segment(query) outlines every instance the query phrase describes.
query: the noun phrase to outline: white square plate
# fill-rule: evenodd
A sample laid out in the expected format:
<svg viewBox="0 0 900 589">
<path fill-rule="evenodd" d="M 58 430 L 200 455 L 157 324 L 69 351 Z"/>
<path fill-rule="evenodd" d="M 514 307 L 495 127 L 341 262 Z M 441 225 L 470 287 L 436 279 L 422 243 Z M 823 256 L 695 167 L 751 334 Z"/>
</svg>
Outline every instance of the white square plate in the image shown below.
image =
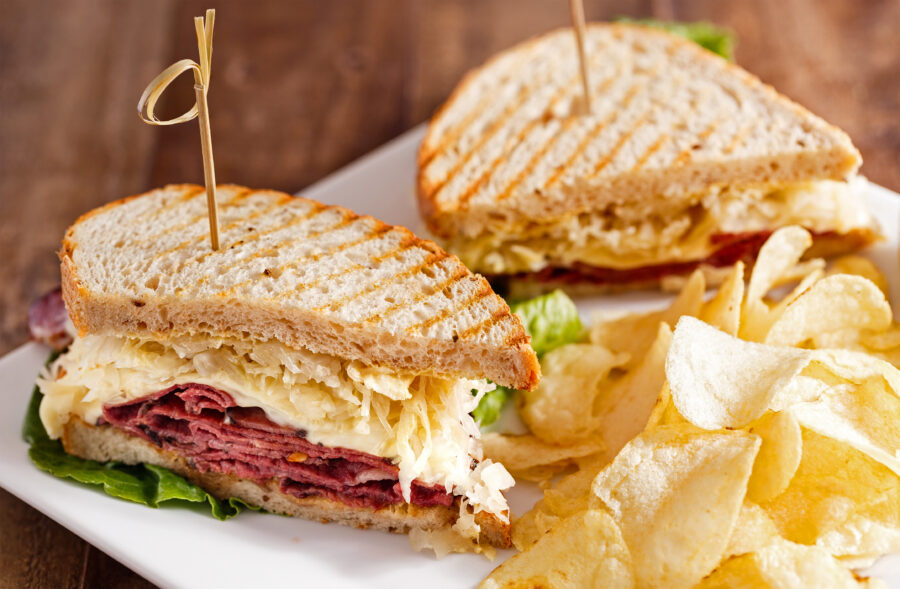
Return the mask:
<svg viewBox="0 0 900 589">
<path fill-rule="evenodd" d="M 208 515 L 208 509 L 174 506 L 153 509 L 108 497 L 101 490 L 53 477 L 33 467 L 27 456 L 27 446 L 20 438 L 21 425 L 37 372 L 49 353 L 45 347 L 33 343 L 22 346 L 0 360 L 0 485 L 156 584 L 167 587 L 276 587 L 294 585 L 329 587 L 472 587 L 513 551 L 503 551 L 494 564 L 477 555 L 451 555 L 440 561 L 429 555 L 412 551 L 406 537 L 246 511 L 234 519 L 223 523 Z M 417 212 L 414 187 L 416 151 L 424 131 L 420 126 L 308 189 L 302 194 L 326 203 L 346 205 L 357 212 L 372 215 L 390 223 L 404 225 L 421 235 L 427 234 Z M 872 185 L 869 201 L 888 238 L 866 253 L 889 274 L 893 302 L 900 300 L 900 283 L 896 278 L 900 195 Z M 656 293 L 629 294 L 578 299 L 579 308 L 585 316 L 595 309 L 641 309 L 665 302 L 670 297 Z M 900 555 L 884 558 L 870 571 L 886 580 L 892 587 L 900 587 Z M 513 512 L 521 514 L 539 497 L 535 487 L 526 485 L 515 488 L 510 495 Z"/>
</svg>

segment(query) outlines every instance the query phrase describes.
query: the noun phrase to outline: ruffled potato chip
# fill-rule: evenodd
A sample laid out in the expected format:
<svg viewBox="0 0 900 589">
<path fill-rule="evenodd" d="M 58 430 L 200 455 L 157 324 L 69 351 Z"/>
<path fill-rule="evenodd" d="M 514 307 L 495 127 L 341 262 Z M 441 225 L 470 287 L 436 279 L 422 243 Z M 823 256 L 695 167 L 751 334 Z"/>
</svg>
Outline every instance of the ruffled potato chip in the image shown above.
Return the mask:
<svg viewBox="0 0 900 589">
<path fill-rule="evenodd" d="M 683 317 L 677 325 L 666 362 L 666 374 L 674 403 L 681 415 L 696 426 L 710 430 L 726 427 L 743 427 L 764 414 L 777 391 L 784 388 L 810 362 L 807 351 L 788 348 L 780 348 L 739 340 L 693 317 Z"/>
<path fill-rule="evenodd" d="M 517 478 L 539 481 L 549 478 L 558 472 L 575 464 L 575 459 L 603 452 L 606 445 L 599 439 L 590 439 L 572 445 L 564 446 L 549 444 L 532 435 L 507 435 L 495 433 L 484 433 L 482 437 L 482 445 L 485 458 L 502 463 L 507 470 Z"/>
<path fill-rule="evenodd" d="M 645 428 L 665 379 L 665 361 L 672 338 L 672 332 L 667 324 L 661 323 L 658 327 L 657 336 L 639 363 L 632 368 L 621 378 L 601 388 L 590 409 L 591 413 L 597 417 L 597 433 L 601 436 L 606 446 L 607 461 L 611 461 L 623 446 L 637 435 Z"/>
<path fill-rule="evenodd" d="M 663 426 L 645 432 L 627 444 L 613 462 L 599 473 L 592 484 L 592 491 L 599 503 L 610 511 L 621 530 L 634 562 L 637 587 L 691 587 L 713 570 L 725 551 L 744 498 L 754 459 L 760 444 L 759 437 L 745 432 L 697 432 L 691 427 Z"/>
<path fill-rule="evenodd" d="M 611 320 L 604 320 L 600 317 L 596 318 L 590 330 L 590 342 L 604 347 L 615 353 L 628 354 L 630 360 L 626 368 L 638 363 L 658 336 L 659 324 L 666 323 L 672 327 L 684 315 L 697 316 L 703 307 L 706 284 L 702 272 L 696 270 L 690 277 L 678 296 L 668 308 L 660 311 L 630 314 Z"/>
<path fill-rule="evenodd" d="M 693 426 L 678 411 L 673 402 L 670 388 L 667 382 L 662 387 L 647 423 L 647 430 L 663 425 L 672 425 Z"/>
<path fill-rule="evenodd" d="M 840 257 L 832 262 L 828 271 L 828 275 L 841 274 L 848 274 L 860 276 L 871 281 L 887 296 L 889 291 L 888 282 L 885 276 L 877 266 L 870 259 L 857 255 L 850 254 Z"/>
<path fill-rule="evenodd" d="M 553 444 L 562 445 L 574 444 L 592 436 L 598 425 L 598 419 L 590 409 L 602 385 L 611 371 L 628 362 L 628 354 L 614 353 L 601 346 L 590 344 L 568 344 L 555 349 L 543 356 L 541 364 L 543 376 L 536 390 L 521 392 L 519 414 L 532 432 L 543 441 Z"/>
<path fill-rule="evenodd" d="M 799 587 L 814 587 L 818 589 L 854 589 L 869 586 L 866 580 L 859 580 L 836 559 L 820 548 L 812 546 L 806 546 L 780 540 L 757 551 L 733 557 L 725 561 L 698 585 L 696 589 L 793 589 Z"/>
<path fill-rule="evenodd" d="M 762 442 L 754 464 L 748 487 L 747 499 L 756 502 L 766 501 L 780 494 L 789 484 L 800 463 L 802 452 L 802 439 L 800 426 L 792 413 L 788 412 L 766 413 L 748 428 L 750 432 L 760 436 Z"/>
<path fill-rule="evenodd" d="M 874 283 L 862 277 L 843 274 L 827 277 L 815 283 L 804 293 L 789 304 L 767 332 L 765 343 L 780 346 L 797 346 L 811 340 L 816 344 L 816 337 L 850 330 L 849 341 L 857 341 L 859 329 L 884 330 L 891 325 L 892 313 L 884 294 Z"/>
<path fill-rule="evenodd" d="M 741 508 L 726 549 L 723 555 L 723 560 L 739 555 L 757 551 L 781 539 L 774 524 L 766 513 L 759 505 L 745 501 Z"/>
<path fill-rule="evenodd" d="M 517 549 L 521 551 L 532 545 L 557 522 L 561 519 L 588 509 L 590 501 L 592 481 L 607 461 L 603 458 L 594 456 L 579 460 L 579 467 L 577 471 L 561 478 L 557 483 L 544 492 L 544 497 L 536 503 L 534 507 L 513 523 L 512 540 Z"/>
<path fill-rule="evenodd" d="M 857 384 L 830 387 L 828 392 L 815 401 L 799 403 L 792 406 L 791 411 L 801 425 L 857 449 L 900 475 L 900 460 L 897 455 L 900 448 L 900 400 L 895 392 L 889 388 L 884 379 L 878 376 Z"/>
<path fill-rule="evenodd" d="M 731 335 L 737 335 L 739 329 L 741 310 L 745 287 L 744 282 L 744 263 L 739 261 L 722 284 L 714 297 L 703 305 L 698 318 Z"/>
<path fill-rule="evenodd" d="M 608 514 L 599 510 L 590 510 L 573 515 L 558 522 L 529 549 L 511 558 L 498 567 L 479 585 L 479 589 L 522 589 L 536 587 L 544 587 L 558 589 L 581 589 L 587 587 L 604 587 L 612 589 L 630 589 L 636 586 L 631 558 L 618 526 Z"/>
<path fill-rule="evenodd" d="M 770 290 L 784 279 L 798 264 L 804 253 L 812 243 L 812 238 L 808 231 L 796 226 L 790 226 L 775 231 L 761 248 L 752 271 L 742 309 L 742 320 L 739 332 L 741 338 L 750 341 L 762 341 L 774 319 L 764 298 Z"/>
<path fill-rule="evenodd" d="M 759 505 L 770 517 L 783 537 L 799 544 L 818 545 L 836 557 L 869 557 L 900 550 L 900 478 L 889 469 L 848 445 L 804 428 L 802 432 L 803 455 L 799 466 L 787 489 L 776 497 Z"/>
</svg>

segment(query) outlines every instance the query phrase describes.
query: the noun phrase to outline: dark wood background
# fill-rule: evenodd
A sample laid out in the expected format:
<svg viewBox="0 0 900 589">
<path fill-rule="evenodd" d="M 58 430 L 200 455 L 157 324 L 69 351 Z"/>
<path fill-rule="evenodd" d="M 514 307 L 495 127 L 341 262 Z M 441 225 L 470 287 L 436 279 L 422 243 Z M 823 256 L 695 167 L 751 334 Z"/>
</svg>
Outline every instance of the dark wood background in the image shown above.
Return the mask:
<svg viewBox="0 0 900 589">
<path fill-rule="evenodd" d="M 59 283 L 55 251 L 65 229 L 79 214 L 99 204 L 170 182 L 203 182 L 197 124 L 153 129 L 138 120 L 134 106 L 145 84 L 164 67 L 181 58 L 197 59 L 192 19 L 208 7 L 218 8 L 210 103 L 218 180 L 295 192 L 428 118 L 464 73 L 496 51 L 568 21 L 566 0 L 339 0 L 335 1 L 5 0 L 0 25 L 0 353 L 4 354 L 27 340 L 25 317 L 28 301 Z M 751 0 L 585 1 L 589 21 L 624 15 L 688 20 L 705 19 L 731 28 L 738 34 L 737 62 L 846 131 L 864 154 L 863 172 L 875 182 L 900 191 L 900 0 Z M 0 587 L 147 587 L 149 583 L 14 497 L 0 489 Z M 174 91 L 184 97 L 162 104 L 169 113 L 190 103 L 193 94 L 186 83 Z"/>
</svg>

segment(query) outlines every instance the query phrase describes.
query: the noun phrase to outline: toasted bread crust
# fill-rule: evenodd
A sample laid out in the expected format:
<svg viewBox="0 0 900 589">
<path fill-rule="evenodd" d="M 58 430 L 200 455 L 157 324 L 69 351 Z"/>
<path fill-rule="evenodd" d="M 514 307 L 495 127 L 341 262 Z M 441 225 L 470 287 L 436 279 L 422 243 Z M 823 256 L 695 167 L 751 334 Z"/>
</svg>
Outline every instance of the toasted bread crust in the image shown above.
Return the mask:
<svg viewBox="0 0 900 589">
<path fill-rule="evenodd" d="M 274 481 L 261 484 L 231 475 L 211 472 L 202 473 L 192 468 L 184 458 L 173 452 L 163 450 L 144 440 L 131 435 L 110 425 L 92 426 L 74 416 L 65 426 L 62 441 L 66 452 L 80 457 L 101 462 L 113 460 L 128 464 L 149 463 L 172 470 L 222 500 L 235 497 L 271 512 L 328 523 L 332 522 L 363 529 L 368 528 L 395 533 L 408 533 L 410 529 L 434 530 L 452 525 L 458 517 L 460 505 L 423 507 L 406 504 L 389 506 L 381 509 L 348 506 L 322 497 L 298 498 L 281 492 Z M 492 514 L 478 512 L 475 519 L 481 528 L 481 541 L 502 548 L 511 547 L 510 526 Z"/>
<path fill-rule="evenodd" d="M 497 65 L 500 61 L 529 51 L 567 31 L 560 29 L 535 37 L 496 55 L 484 64 L 468 73 L 431 120 L 418 154 L 417 197 L 421 214 L 432 232 L 446 239 L 462 233 L 471 236 L 487 231 L 485 219 L 493 214 L 503 217 L 502 222 L 514 226 L 533 218 L 550 219 L 606 207 L 614 204 L 667 198 L 671 195 L 696 193 L 711 184 L 743 185 L 764 182 L 788 183 L 816 179 L 843 179 L 854 173 L 861 163 L 859 153 L 845 133 L 783 96 L 751 74 L 688 41 L 652 28 L 629 24 L 594 24 L 588 26 L 588 36 L 605 36 L 625 44 L 634 40 L 622 40 L 628 36 L 649 40 L 664 40 L 669 57 L 677 52 L 705 66 L 721 79 L 743 87 L 747 93 L 741 100 L 764 103 L 781 116 L 792 117 L 802 139 L 813 138 L 820 141 L 815 146 L 776 153 L 762 152 L 742 157 L 705 155 L 697 158 L 690 145 L 666 166 L 647 166 L 649 160 L 669 138 L 663 133 L 656 142 L 639 148 L 644 151 L 633 166 L 620 169 L 606 165 L 624 144 L 616 143 L 606 157 L 602 151 L 593 155 L 606 167 L 604 174 L 592 179 L 575 177 L 535 192 L 523 185 L 523 175 L 495 184 L 504 190 L 495 194 L 494 182 L 483 181 L 479 203 L 472 203 L 472 191 L 446 194 L 447 168 L 453 169 L 453 158 L 432 170 L 430 164 L 446 153 L 462 153 L 477 159 L 478 149 L 468 151 L 457 147 L 453 124 L 446 120 L 457 102 L 464 102 L 467 92 L 484 77 L 515 76 Z M 506 163 L 517 144 L 513 140 L 498 161 Z M 548 163 L 557 175 L 562 174 L 568 164 Z M 543 146 L 534 148 L 533 164 L 543 158 Z M 655 106 L 662 117 L 667 107 L 665 101 Z M 628 142 L 633 129 L 622 131 L 621 139 Z M 570 118 L 561 121 L 562 125 L 581 125 Z M 489 168 L 489 178 L 493 181 L 495 169 Z M 564 133 L 560 130 L 553 134 L 553 140 Z M 760 119 L 756 123 L 761 126 L 768 119 Z M 591 186 L 590 195 L 582 189 Z"/>
<path fill-rule="evenodd" d="M 482 276 L 473 275 L 461 262 L 430 241 L 417 238 L 412 232 L 345 209 L 270 191 L 255 191 L 232 185 L 219 186 L 219 192 L 232 197 L 220 206 L 220 216 L 227 214 L 230 200 L 259 201 L 258 221 L 280 214 L 289 220 L 274 228 L 300 231 L 309 217 L 330 215 L 340 222 L 318 233 L 332 237 L 339 228 L 362 227 L 354 242 L 339 242 L 334 252 L 388 237 L 398 245 L 380 257 L 363 251 L 372 262 L 355 264 L 342 273 L 329 275 L 328 253 L 290 259 L 287 270 L 317 270 L 324 276 L 311 284 L 287 283 L 275 291 L 276 297 L 253 289 L 269 275 L 268 267 L 256 277 L 261 238 L 245 246 L 239 240 L 236 251 L 250 250 L 243 258 L 225 249 L 213 253 L 195 244 L 196 252 L 185 253 L 184 243 L 168 250 L 133 239 L 133 252 L 127 238 L 122 249 L 87 258 L 95 250 L 111 247 L 105 234 L 98 237 L 94 226 L 112 220 L 126 223 L 132 214 L 125 210 L 148 204 L 140 199 L 159 199 L 160 208 L 196 206 L 202 199 L 202 188 L 194 185 L 175 185 L 116 201 L 84 214 L 68 229 L 60 251 L 63 296 L 73 322 L 81 333 L 147 334 L 160 339 L 184 333 L 275 339 L 287 345 L 402 370 L 489 379 L 518 389 L 532 389 L 540 379 L 540 368 L 522 324 Z M 144 257 L 148 270 L 137 271 L 130 280 L 97 276 L 107 257 L 121 256 Z M 400 257 L 411 252 L 423 260 L 389 277 L 383 285 L 368 276 L 381 260 Z M 225 263 L 252 277 L 229 287 L 213 284 Z M 165 259 L 173 258 L 174 278 L 153 269 L 152 264 Z M 414 317 L 405 324 L 384 319 L 383 315 L 401 316 L 417 305 Z M 311 244 L 320 237 L 298 236 L 283 247 Z M 159 287 L 159 277 L 181 280 L 179 287 L 167 290 Z M 408 284 L 419 285 L 425 294 L 408 296 Z M 368 308 L 387 308 L 381 315 L 365 316 Z M 341 279 L 345 282 L 333 293 L 322 291 Z M 234 233 L 242 228 L 240 219 L 232 223 Z M 268 247 L 270 257 L 279 254 L 278 247 Z M 442 283 L 435 276 L 442 272 L 450 278 Z M 392 307 L 385 307 L 385 300 L 399 299 Z M 193 263 L 193 274 L 182 269 Z M 229 239 L 228 226 L 224 227 L 223 238 Z"/>
</svg>

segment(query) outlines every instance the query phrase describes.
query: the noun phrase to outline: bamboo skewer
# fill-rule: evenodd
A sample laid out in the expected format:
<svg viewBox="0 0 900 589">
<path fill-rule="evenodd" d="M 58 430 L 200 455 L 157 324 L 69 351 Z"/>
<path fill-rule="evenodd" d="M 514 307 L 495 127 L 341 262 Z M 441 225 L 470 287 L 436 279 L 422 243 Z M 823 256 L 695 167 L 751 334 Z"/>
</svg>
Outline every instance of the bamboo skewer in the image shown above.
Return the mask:
<svg viewBox="0 0 900 589">
<path fill-rule="evenodd" d="M 148 124 L 161 126 L 178 124 L 198 118 L 207 198 L 211 245 L 213 250 L 219 250 L 219 239 L 215 176 L 207 95 L 210 79 L 215 9 L 208 9 L 205 17 L 195 17 L 194 21 L 198 44 L 200 63 L 187 59 L 180 60 L 167 68 L 153 79 L 144 90 L 138 104 L 139 117 Z M 166 120 L 159 119 L 155 113 L 155 107 L 161 95 L 176 78 L 188 70 L 192 70 L 194 77 L 195 103 L 188 111 L 177 117 Z"/>
<path fill-rule="evenodd" d="M 584 43 L 585 35 L 585 22 L 583 5 L 582 0 L 570 0 L 570 11 L 579 59 L 580 65 L 581 76 L 583 87 L 585 109 L 587 114 L 592 113 L 588 67 Z"/>
</svg>

